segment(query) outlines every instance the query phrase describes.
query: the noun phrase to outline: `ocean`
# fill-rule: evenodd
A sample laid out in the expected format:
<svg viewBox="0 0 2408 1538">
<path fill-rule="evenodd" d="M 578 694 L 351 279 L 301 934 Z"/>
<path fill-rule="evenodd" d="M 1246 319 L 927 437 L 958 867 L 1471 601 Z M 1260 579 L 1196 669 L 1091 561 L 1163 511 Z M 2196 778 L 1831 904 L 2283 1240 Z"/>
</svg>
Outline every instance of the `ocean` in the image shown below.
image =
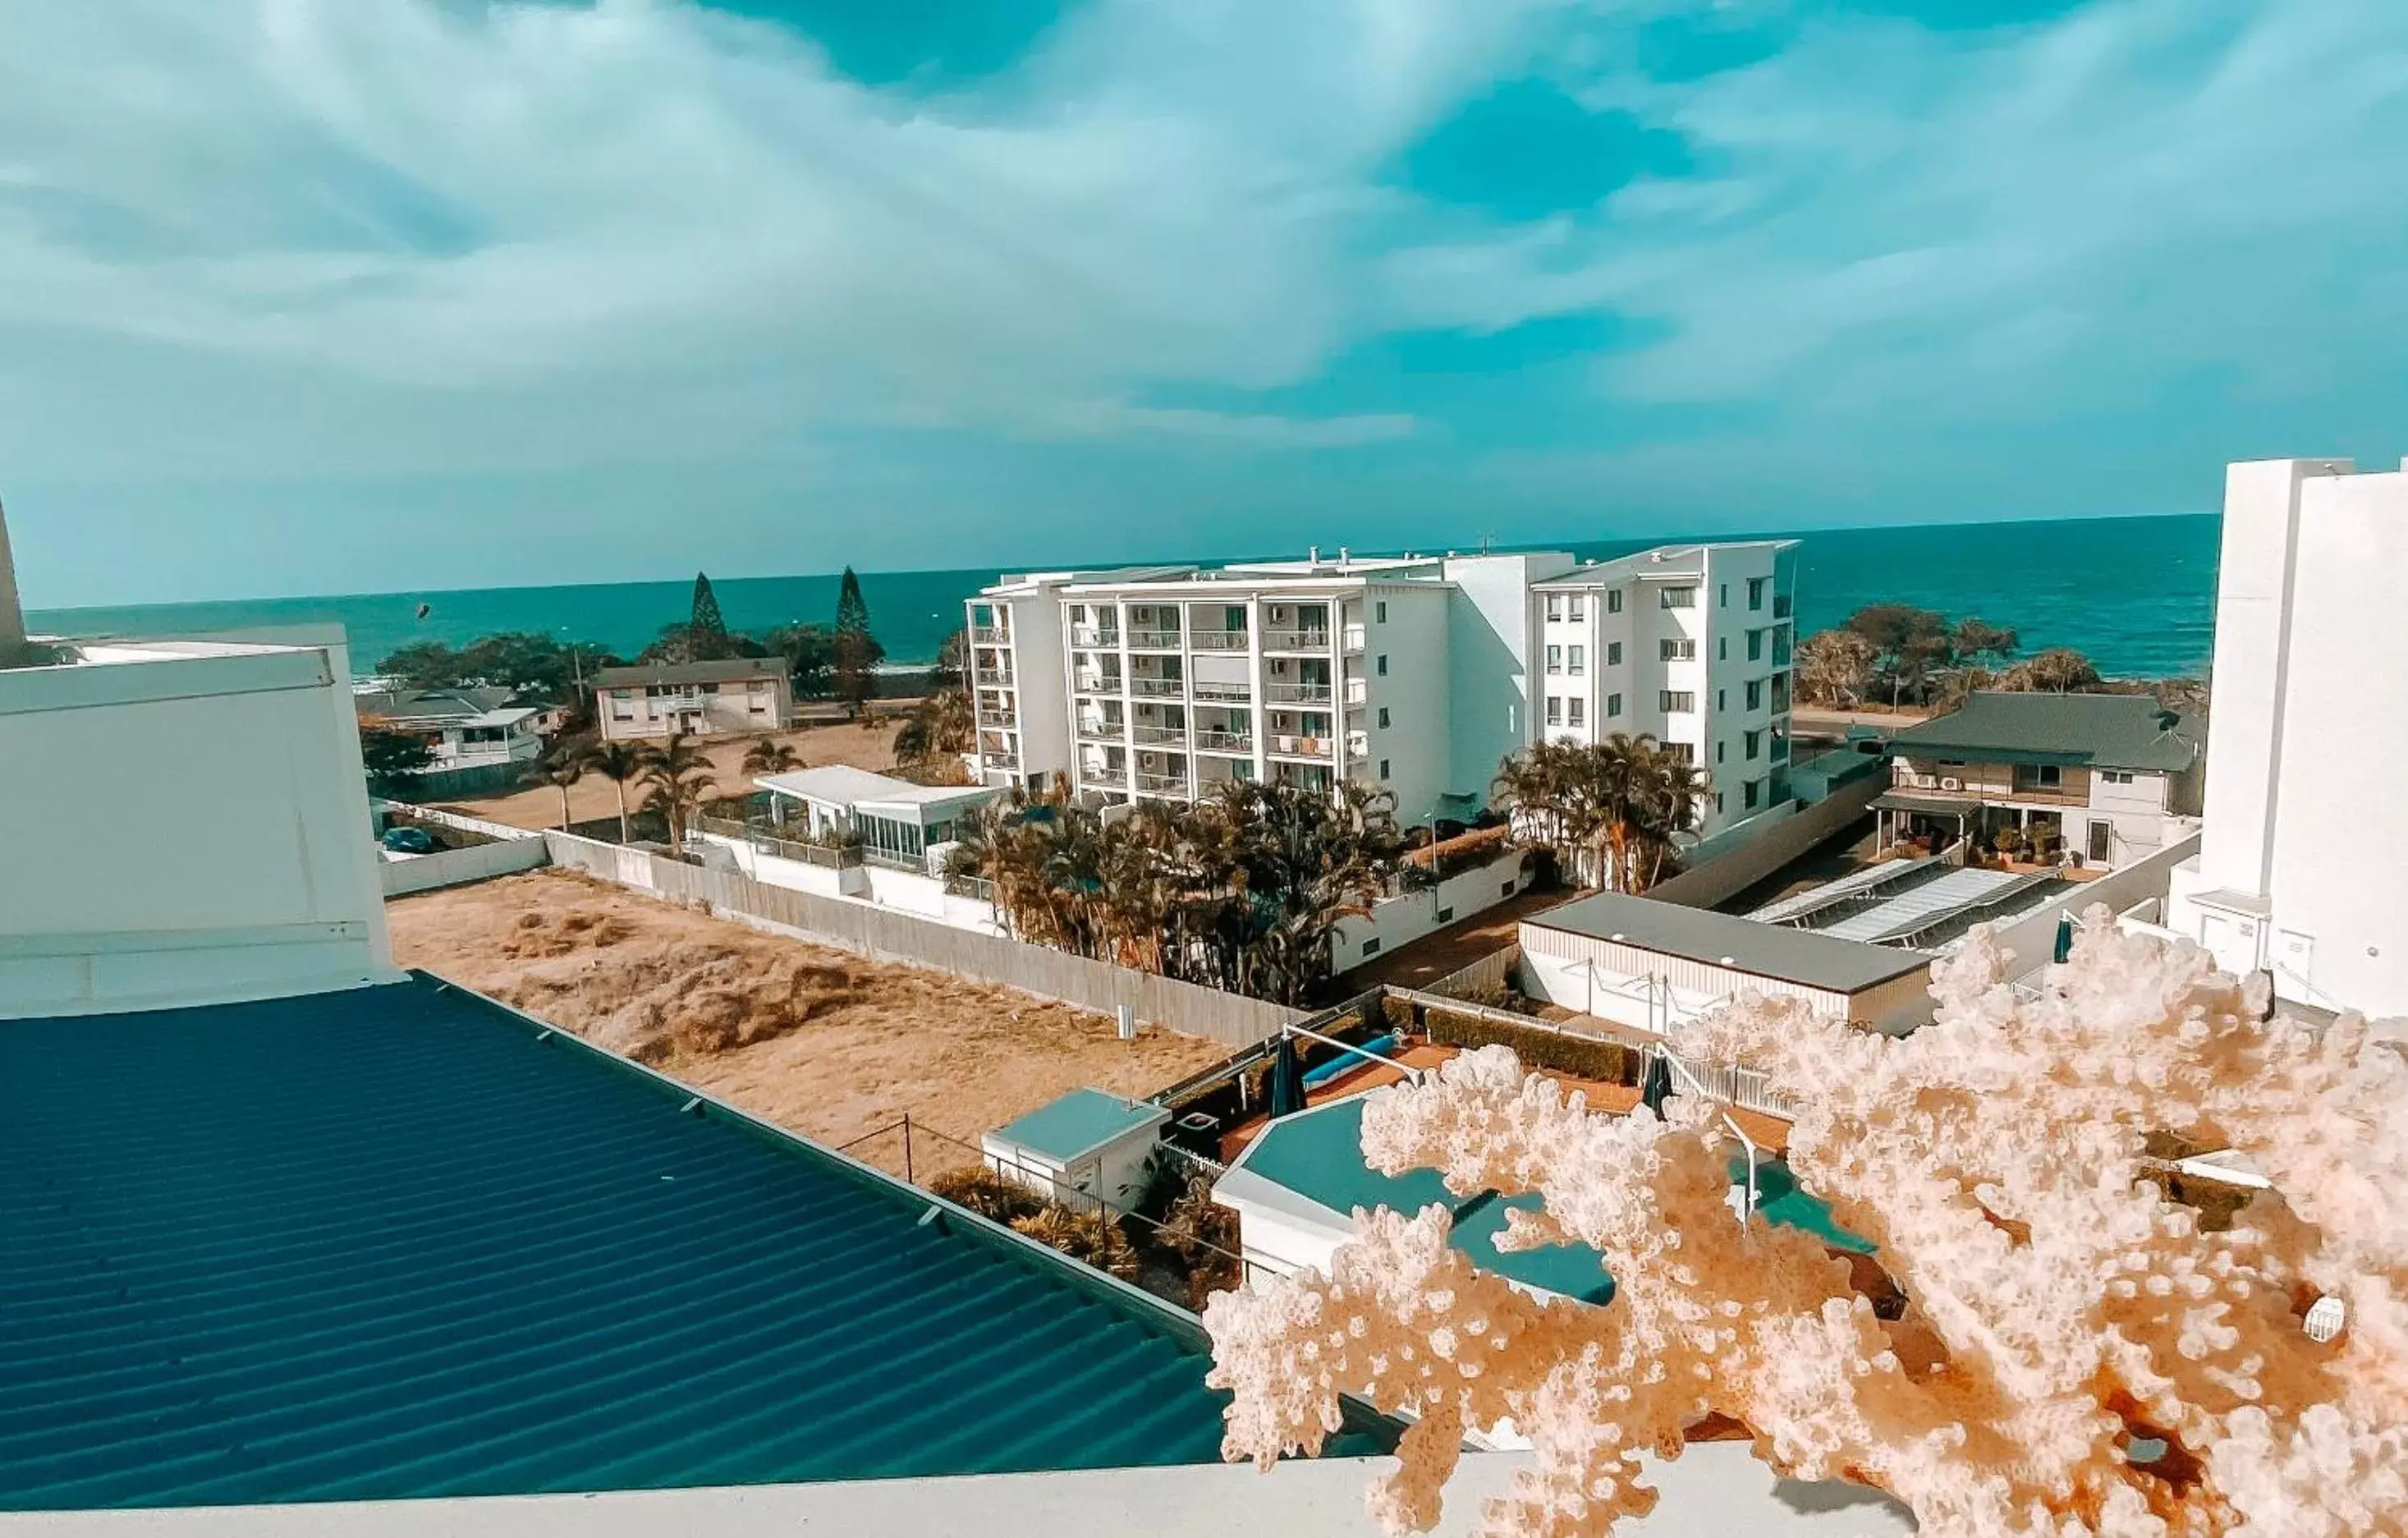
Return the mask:
<svg viewBox="0 0 2408 1538">
<path fill-rule="evenodd" d="M 1799 636 L 1831 625 L 1869 602 L 1900 602 L 2016 628 L 2027 652 L 2060 645 L 2082 651 L 2111 677 L 2198 675 L 2211 653 L 2220 517 L 2197 515 L 1812 531 L 1785 536 L 1801 541 L 1796 596 Z M 75 636 L 160 634 L 334 620 L 350 633 L 354 668 L 364 671 L 403 645 L 425 639 L 456 645 L 498 631 L 538 631 L 632 654 L 689 610 L 691 579 L 629 583 L 514 587 L 29 611 L 36 630 Z M 962 600 L 1000 574 L 992 568 L 859 574 L 876 633 L 893 663 L 925 663 L 963 619 Z M 832 621 L 839 577 L 821 575 L 712 579 L 725 622 L 733 630 L 759 632 L 795 621 Z M 1584 558 L 1604 558 L 1668 541 L 1655 538 L 1570 545 Z"/>
</svg>

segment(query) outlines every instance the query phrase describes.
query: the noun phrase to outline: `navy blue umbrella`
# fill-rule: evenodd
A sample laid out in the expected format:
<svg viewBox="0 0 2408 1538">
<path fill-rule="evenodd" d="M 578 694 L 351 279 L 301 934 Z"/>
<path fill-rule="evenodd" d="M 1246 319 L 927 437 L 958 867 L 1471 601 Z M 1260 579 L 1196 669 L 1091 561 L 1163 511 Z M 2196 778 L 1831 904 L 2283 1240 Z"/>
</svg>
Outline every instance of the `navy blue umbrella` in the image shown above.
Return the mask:
<svg viewBox="0 0 2408 1538">
<path fill-rule="evenodd" d="M 1279 1040 L 1274 1052 L 1268 1088 L 1269 1115 L 1275 1119 L 1305 1109 L 1306 1093 L 1302 1065 L 1293 1037 L 1283 1034 Z"/>
<path fill-rule="evenodd" d="M 2061 965 L 2069 960 L 2073 940 L 2073 924 L 2070 914 L 2061 914 L 2055 940 L 2053 960 Z"/>
<path fill-rule="evenodd" d="M 1673 1088 L 1668 1062 L 1660 1053 L 1649 1056 L 1647 1070 L 1642 1082 L 1641 1103 L 1660 1116 L 1665 1103 L 1672 1094 Z"/>
</svg>

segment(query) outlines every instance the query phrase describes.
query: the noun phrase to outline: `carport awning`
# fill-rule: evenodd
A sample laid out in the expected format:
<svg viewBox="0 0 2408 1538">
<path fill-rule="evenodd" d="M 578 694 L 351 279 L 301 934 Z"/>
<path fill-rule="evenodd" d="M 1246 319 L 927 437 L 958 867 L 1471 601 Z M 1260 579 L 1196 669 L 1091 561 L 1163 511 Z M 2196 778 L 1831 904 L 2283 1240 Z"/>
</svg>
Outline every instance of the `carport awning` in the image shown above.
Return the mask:
<svg viewBox="0 0 2408 1538">
<path fill-rule="evenodd" d="M 1942 816 L 1967 816 L 1978 811 L 1981 804 L 1975 800 L 1936 796 L 1921 796 L 1909 793 L 1888 792 L 1876 798 L 1870 804 L 1871 810 L 1902 812 Z"/>
</svg>

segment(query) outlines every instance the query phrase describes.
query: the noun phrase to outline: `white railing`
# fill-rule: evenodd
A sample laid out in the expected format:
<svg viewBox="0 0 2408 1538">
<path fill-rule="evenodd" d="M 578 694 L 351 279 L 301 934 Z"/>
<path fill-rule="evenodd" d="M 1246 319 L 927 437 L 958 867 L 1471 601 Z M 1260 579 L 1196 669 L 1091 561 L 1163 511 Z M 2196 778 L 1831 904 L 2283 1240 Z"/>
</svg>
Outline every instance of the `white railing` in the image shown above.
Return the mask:
<svg viewBox="0 0 2408 1538">
<path fill-rule="evenodd" d="M 1082 720 L 1078 724 L 1078 734 L 1082 739 L 1117 743 L 1125 740 L 1126 723 L 1121 720 Z"/>
<path fill-rule="evenodd" d="M 1120 632 L 1115 628 L 1109 629 L 1089 625 L 1073 625 L 1071 633 L 1071 642 L 1074 647 L 1096 649 L 1118 647 Z"/>
<path fill-rule="evenodd" d="M 1185 796 L 1190 785 L 1186 777 L 1139 772 L 1135 777 L 1135 784 L 1138 791 Z"/>
<path fill-rule="evenodd" d="M 1183 743 L 1186 740 L 1185 728 L 1155 726 L 1139 725 L 1133 728 L 1134 740 L 1142 743 Z"/>
<path fill-rule="evenodd" d="M 1123 682 L 1119 675 L 1082 675 L 1074 678 L 1074 692 L 1083 694 L 1120 694 L 1123 688 Z"/>
<path fill-rule="evenodd" d="M 1185 691 L 1182 680 L 1141 677 L 1130 679 L 1128 688 L 1132 695 L 1154 697 L 1181 697 Z"/>
<path fill-rule="evenodd" d="M 1133 648 L 1154 650 L 1178 650 L 1181 643 L 1180 633 L 1175 630 L 1132 629 L 1129 633 L 1129 646 Z"/>
<path fill-rule="evenodd" d="M 1326 738 L 1293 735 L 1273 735 L 1268 739 L 1269 752 L 1276 755 L 1326 759 L 1331 755 L 1332 740 Z"/>
<path fill-rule="evenodd" d="M 1254 738 L 1248 733 L 1207 729 L 1198 731 L 1196 737 L 1196 746 L 1201 750 L 1243 753 L 1251 753 Z"/>
<path fill-rule="evenodd" d="M 985 644 L 1009 644 L 1010 638 L 1009 632 L 998 626 L 978 626 L 972 630 L 972 639 L 975 643 Z"/>
<path fill-rule="evenodd" d="M 1199 681 L 1194 684 L 1193 696 L 1197 700 L 1247 703 L 1253 699 L 1253 688 L 1249 683 Z"/>
<path fill-rule="evenodd" d="M 1267 699 L 1279 702 L 1328 703 L 1334 698 L 1332 685 L 1326 683 L 1272 683 L 1264 686 Z"/>
<path fill-rule="evenodd" d="M 1323 629 L 1283 629 L 1267 630 L 1264 635 L 1264 650 L 1279 652 L 1327 652 L 1330 648 L 1331 631 Z"/>
<path fill-rule="evenodd" d="M 1248 647 L 1249 632 L 1241 630 L 1218 630 L 1197 629 L 1190 632 L 1190 647 L 1199 651 L 1243 651 Z"/>
</svg>

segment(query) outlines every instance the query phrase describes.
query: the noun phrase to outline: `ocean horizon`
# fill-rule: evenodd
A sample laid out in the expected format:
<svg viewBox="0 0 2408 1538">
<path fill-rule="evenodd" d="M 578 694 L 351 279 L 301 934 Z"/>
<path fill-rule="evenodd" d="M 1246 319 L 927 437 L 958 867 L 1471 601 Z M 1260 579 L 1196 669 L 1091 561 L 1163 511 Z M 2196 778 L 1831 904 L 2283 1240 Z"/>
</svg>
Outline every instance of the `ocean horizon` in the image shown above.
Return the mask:
<svg viewBox="0 0 2408 1538">
<path fill-rule="evenodd" d="M 2201 513 L 2014 523 L 1929 525 L 1714 537 L 1793 539 L 1800 543 L 1796 611 L 1800 637 L 1839 623 L 1866 603 L 1899 602 L 2016 628 L 2026 653 L 2060 645 L 2083 652 L 2111 677 L 2189 676 L 2202 671 L 2212 649 L 2220 514 Z M 692 578 L 647 582 L 496 587 L 27 611 L 32 628 L 72 637 L 154 635 L 335 621 L 346 627 L 355 672 L 365 674 L 400 647 L 427 640 L 455 646 L 498 631 L 534 631 L 632 654 L 689 611 Z M 963 620 L 962 602 L 1007 568 L 858 573 L 876 633 L 893 664 L 926 663 Z M 712 579 L 728 627 L 755 635 L 792 622 L 832 622 L 840 574 Z M 1504 548 L 1559 548 L 1596 560 L 1684 539 L 1679 536 Z M 1259 555 L 1176 556 L 1212 564 Z"/>
</svg>

